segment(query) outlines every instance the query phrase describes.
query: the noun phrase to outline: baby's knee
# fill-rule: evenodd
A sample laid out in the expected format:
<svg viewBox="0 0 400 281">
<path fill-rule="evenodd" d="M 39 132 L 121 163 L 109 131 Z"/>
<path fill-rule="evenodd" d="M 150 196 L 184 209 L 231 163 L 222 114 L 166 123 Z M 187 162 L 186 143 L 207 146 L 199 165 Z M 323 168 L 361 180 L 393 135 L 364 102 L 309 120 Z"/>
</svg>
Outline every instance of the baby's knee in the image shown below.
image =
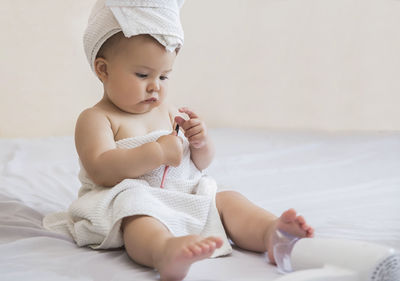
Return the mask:
<svg viewBox="0 0 400 281">
<path fill-rule="evenodd" d="M 235 199 L 244 197 L 243 195 L 236 191 L 230 190 L 226 190 L 228 191 L 222 191 L 217 193 L 216 196 L 216 203 L 218 210 L 221 210 L 223 206 Z"/>
</svg>

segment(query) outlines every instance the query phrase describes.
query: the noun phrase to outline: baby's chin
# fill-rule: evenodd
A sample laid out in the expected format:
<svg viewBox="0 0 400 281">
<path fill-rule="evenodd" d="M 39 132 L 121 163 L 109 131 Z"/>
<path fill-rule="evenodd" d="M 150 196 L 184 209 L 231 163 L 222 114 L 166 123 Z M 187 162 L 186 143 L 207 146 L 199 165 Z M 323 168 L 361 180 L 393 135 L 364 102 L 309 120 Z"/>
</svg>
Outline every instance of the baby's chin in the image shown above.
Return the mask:
<svg viewBox="0 0 400 281">
<path fill-rule="evenodd" d="M 124 108 L 119 107 L 120 110 L 131 114 L 143 114 L 147 113 L 151 111 L 155 108 L 159 107 L 161 104 L 161 102 L 159 101 L 154 101 L 156 102 L 148 103 L 141 103 L 131 107 L 122 107 Z"/>
</svg>

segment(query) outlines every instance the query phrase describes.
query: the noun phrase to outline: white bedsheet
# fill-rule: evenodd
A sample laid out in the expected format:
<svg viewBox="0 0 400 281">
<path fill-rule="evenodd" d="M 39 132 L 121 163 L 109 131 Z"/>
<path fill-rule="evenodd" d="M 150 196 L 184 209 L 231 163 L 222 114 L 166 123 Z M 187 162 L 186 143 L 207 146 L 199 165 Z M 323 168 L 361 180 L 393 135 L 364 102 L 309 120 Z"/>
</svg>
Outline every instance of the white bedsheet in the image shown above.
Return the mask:
<svg viewBox="0 0 400 281">
<path fill-rule="evenodd" d="M 293 132 L 289 133 L 247 130 L 219 129 L 210 131 L 217 146 L 217 157 L 207 172 L 218 180 L 221 190 L 231 189 L 239 191 L 251 200 L 276 214 L 294 206 L 315 228 L 317 237 L 338 237 L 376 242 L 400 249 L 400 133 L 351 134 L 343 135 Z M 155 280 L 159 275 L 153 270 L 134 264 L 122 250 L 106 251 L 97 251 L 86 248 L 78 248 L 70 239 L 44 230 L 41 225 L 43 214 L 66 209 L 75 197 L 79 186 L 77 178 L 78 164 L 72 136 L 39 139 L 0 139 L 0 280 Z M 185 280 L 272 280 L 279 276 L 275 267 L 268 264 L 262 254 L 253 253 L 235 248 L 231 257 L 204 260 L 194 264 Z"/>
</svg>

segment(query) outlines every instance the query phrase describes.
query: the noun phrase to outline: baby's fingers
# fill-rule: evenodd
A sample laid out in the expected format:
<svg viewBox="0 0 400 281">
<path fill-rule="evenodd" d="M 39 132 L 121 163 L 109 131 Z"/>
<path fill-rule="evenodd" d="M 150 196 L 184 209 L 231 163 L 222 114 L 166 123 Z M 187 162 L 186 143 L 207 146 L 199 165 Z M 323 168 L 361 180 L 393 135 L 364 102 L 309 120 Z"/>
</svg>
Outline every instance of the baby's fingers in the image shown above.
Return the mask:
<svg viewBox="0 0 400 281">
<path fill-rule="evenodd" d="M 174 119 L 174 120 L 178 125 L 184 129 L 183 126 L 186 121 L 185 119 L 180 116 L 176 116 Z"/>
<path fill-rule="evenodd" d="M 195 127 L 199 126 L 203 128 L 205 127 L 204 123 L 199 119 L 192 119 L 186 120 L 178 116 L 176 118 L 175 116 L 175 121 L 180 125 L 185 132 Z M 188 137 L 187 134 L 186 136 Z"/>
<path fill-rule="evenodd" d="M 193 137 L 203 132 L 203 127 L 199 124 L 195 126 L 185 131 L 185 135 L 189 140 Z M 203 137 L 203 135 L 202 134 L 197 137 Z"/>
<path fill-rule="evenodd" d="M 180 109 L 179 107 L 179 112 L 184 113 L 186 113 L 189 117 L 189 118 L 193 119 L 191 118 L 199 118 L 199 116 L 191 110 L 186 107 L 181 107 Z"/>
</svg>

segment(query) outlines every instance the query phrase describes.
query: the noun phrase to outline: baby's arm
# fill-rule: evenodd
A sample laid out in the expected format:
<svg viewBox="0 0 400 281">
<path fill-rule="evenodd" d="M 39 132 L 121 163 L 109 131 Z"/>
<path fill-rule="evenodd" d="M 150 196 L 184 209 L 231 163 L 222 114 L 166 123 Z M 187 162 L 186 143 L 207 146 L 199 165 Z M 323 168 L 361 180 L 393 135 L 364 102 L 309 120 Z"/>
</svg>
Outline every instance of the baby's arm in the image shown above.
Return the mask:
<svg viewBox="0 0 400 281">
<path fill-rule="evenodd" d="M 79 157 L 90 178 L 97 184 L 103 186 L 113 186 L 127 178 L 135 178 L 153 170 L 163 164 L 173 166 L 179 165 L 182 155 L 182 145 L 181 140 L 173 135 L 168 135 L 160 137 L 156 142 L 147 143 L 135 148 L 129 149 L 121 149 L 117 148 L 110 122 L 105 114 L 99 110 L 94 108 L 90 108 L 82 112 L 77 121 L 75 133 L 75 143 Z"/>
<path fill-rule="evenodd" d="M 191 154 L 191 158 L 194 163 L 199 170 L 202 170 L 208 167 L 211 163 L 213 159 L 215 152 L 214 146 L 211 139 L 208 135 L 205 123 L 201 120 L 197 114 L 185 107 L 179 109 L 179 112 L 185 113 L 189 116 L 189 120 L 185 120 L 179 116 L 175 117 L 175 121 L 185 130 L 185 136 L 189 139 Z"/>
</svg>

